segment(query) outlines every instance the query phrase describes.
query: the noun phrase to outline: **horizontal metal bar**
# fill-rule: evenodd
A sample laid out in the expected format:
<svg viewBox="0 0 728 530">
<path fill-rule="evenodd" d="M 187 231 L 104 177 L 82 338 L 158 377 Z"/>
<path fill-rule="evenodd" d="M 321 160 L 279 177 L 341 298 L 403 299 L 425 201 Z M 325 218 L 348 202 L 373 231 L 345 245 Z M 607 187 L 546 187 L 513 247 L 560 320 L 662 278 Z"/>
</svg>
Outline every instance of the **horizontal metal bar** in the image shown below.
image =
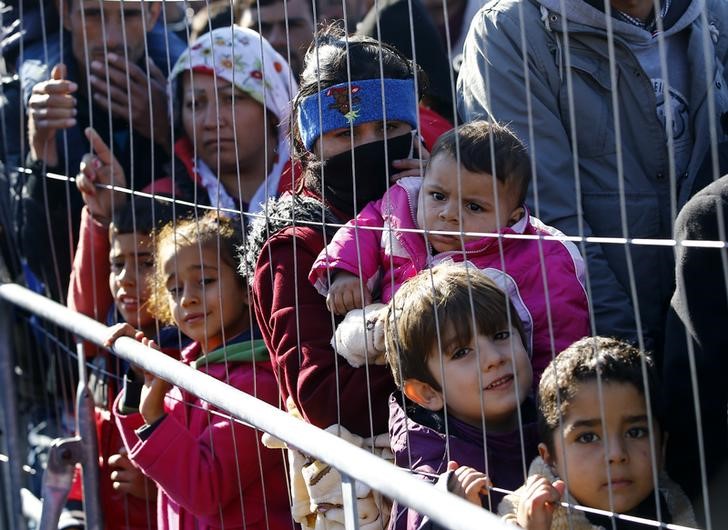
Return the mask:
<svg viewBox="0 0 728 530">
<path fill-rule="evenodd" d="M 378 457 L 314 426 L 299 420 L 276 408 L 167 356 L 160 352 L 146 347 L 128 337 L 121 337 L 114 345 L 113 352 L 120 357 L 189 392 L 225 411 L 233 417 L 243 421 L 284 441 L 303 452 L 331 465 L 342 473 L 427 516 L 448 528 L 459 529 L 508 528 L 497 516 L 456 496 L 439 490 Z M 81 338 L 101 345 L 108 335 L 108 328 L 100 323 L 18 285 L 9 283 L 0 285 L 0 297 L 30 312 L 70 331 Z"/>
</svg>

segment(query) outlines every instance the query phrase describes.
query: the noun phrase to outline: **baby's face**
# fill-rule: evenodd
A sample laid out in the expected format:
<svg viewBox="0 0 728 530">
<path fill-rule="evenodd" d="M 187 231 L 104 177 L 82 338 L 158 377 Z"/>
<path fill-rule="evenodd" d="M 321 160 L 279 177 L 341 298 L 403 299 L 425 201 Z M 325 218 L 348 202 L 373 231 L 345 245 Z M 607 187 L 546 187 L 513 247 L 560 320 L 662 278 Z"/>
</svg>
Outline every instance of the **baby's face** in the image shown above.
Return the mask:
<svg viewBox="0 0 728 530">
<path fill-rule="evenodd" d="M 418 227 L 432 231 L 495 233 L 517 221 L 524 213 L 518 201 L 518 194 L 513 185 L 508 186 L 486 173 L 477 173 L 468 171 L 447 154 L 441 153 L 431 159 L 427 168 L 420 193 L 417 219 Z M 427 238 L 435 253 L 458 250 L 462 249 L 461 235 L 428 234 Z M 484 236 L 471 236 L 465 235 L 463 239 L 466 243 Z M 461 183 L 458 187 L 458 176 Z"/>
<path fill-rule="evenodd" d="M 624 513 L 634 509 L 654 491 L 652 458 L 659 463 L 661 454 L 655 448 L 660 447 L 659 430 L 656 421 L 652 422 L 655 446 L 650 443 L 650 423 L 644 395 L 634 385 L 627 383 L 601 383 L 602 406 L 597 380 L 582 383 L 577 387 L 574 398 L 569 400 L 563 420 L 563 436 L 555 432 L 554 454 L 550 456 L 559 476 L 565 480 L 569 491 L 580 504 L 590 507 Z"/>
</svg>

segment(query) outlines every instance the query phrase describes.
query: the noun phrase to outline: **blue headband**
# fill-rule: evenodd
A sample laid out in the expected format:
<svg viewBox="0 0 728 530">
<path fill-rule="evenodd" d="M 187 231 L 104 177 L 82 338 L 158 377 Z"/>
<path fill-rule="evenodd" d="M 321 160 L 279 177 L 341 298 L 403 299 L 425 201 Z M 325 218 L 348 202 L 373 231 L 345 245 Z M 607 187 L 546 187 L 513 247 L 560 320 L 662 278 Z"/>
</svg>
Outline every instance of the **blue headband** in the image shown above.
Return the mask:
<svg viewBox="0 0 728 530">
<path fill-rule="evenodd" d="M 310 151 L 318 137 L 332 130 L 358 125 L 366 122 L 384 120 L 384 113 L 382 107 L 382 85 L 384 89 L 384 99 L 387 121 L 401 121 L 410 124 L 413 129 L 417 127 L 417 105 L 413 79 L 386 79 L 371 79 L 341 83 L 322 90 L 318 93 L 303 98 L 300 103 L 297 117 L 299 129 L 305 147 Z M 319 99 L 321 113 L 319 116 Z"/>
</svg>

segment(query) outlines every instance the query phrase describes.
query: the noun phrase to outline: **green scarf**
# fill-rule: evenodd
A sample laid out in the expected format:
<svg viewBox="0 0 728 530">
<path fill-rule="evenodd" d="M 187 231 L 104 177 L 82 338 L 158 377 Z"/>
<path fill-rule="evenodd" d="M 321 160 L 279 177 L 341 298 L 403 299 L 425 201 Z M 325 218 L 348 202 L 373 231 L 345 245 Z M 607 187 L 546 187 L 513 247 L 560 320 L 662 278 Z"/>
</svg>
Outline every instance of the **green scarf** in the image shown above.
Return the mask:
<svg viewBox="0 0 728 530">
<path fill-rule="evenodd" d="M 201 355 L 190 365 L 195 369 L 210 364 L 216 364 L 228 362 L 244 362 L 265 361 L 269 360 L 269 354 L 263 340 L 259 339 L 256 340 L 246 340 L 228 345 L 215 350 L 206 355 Z"/>
</svg>

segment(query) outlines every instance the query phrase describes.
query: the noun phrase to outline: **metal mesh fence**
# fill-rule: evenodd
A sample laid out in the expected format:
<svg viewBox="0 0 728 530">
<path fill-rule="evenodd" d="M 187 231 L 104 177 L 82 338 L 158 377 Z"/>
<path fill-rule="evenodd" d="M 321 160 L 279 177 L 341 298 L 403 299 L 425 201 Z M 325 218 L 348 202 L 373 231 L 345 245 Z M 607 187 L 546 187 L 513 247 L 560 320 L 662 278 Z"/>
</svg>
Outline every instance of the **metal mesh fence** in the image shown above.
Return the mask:
<svg viewBox="0 0 728 530">
<path fill-rule="evenodd" d="M 728 114 L 726 4 L 710 0 L 505 0 L 277 1 L 159 2 L 76 0 L 21 2 L 2 3 L 2 210 L 4 276 L 107 325 L 127 323 L 175 358 L 433 481 L 521 525 L 628 527 L 643 525 L 721 528 L 727 431 L 722 329 L 728 312 L 728 272 L 724 211 Z M 345 525 L 340 493 L 331 503 L 317 485 L 341 489 L 322 463 L 291 451 L 286 464 L 260 441 L 262 433 L 223 416 L 210 404 L 87 343 L 85 364 L 94 392 L 101 461 L 99 494 L 107 528 L 155 527 L 157 520 L 181 527 L 290 527 L 292 518 L 302 526 Z M 5 454 L 23 455 L 9 469 L 39 496 L 46 444 L 76 432 L 77 354 L 73 336 L 29 317 L 10 326 L 20 357 L 2 369 L 12 372 L 21 428 L 19 439 L 5 438 Z M 390 507 L 368 491 L 358 498 L 359 525 L 386 525 Z M 395 504 L 390 525 L 416 529 L 422 518 Z M 177 470 L 150 462 L 163 454 L 182 463 Z M 17 509 L 8 501 L 5 516 L 10 528 Z M 188 441 L 175 454 L 174 433 Z M 81 513 L 71 501 L 66 517 Z"/>
</svg>

